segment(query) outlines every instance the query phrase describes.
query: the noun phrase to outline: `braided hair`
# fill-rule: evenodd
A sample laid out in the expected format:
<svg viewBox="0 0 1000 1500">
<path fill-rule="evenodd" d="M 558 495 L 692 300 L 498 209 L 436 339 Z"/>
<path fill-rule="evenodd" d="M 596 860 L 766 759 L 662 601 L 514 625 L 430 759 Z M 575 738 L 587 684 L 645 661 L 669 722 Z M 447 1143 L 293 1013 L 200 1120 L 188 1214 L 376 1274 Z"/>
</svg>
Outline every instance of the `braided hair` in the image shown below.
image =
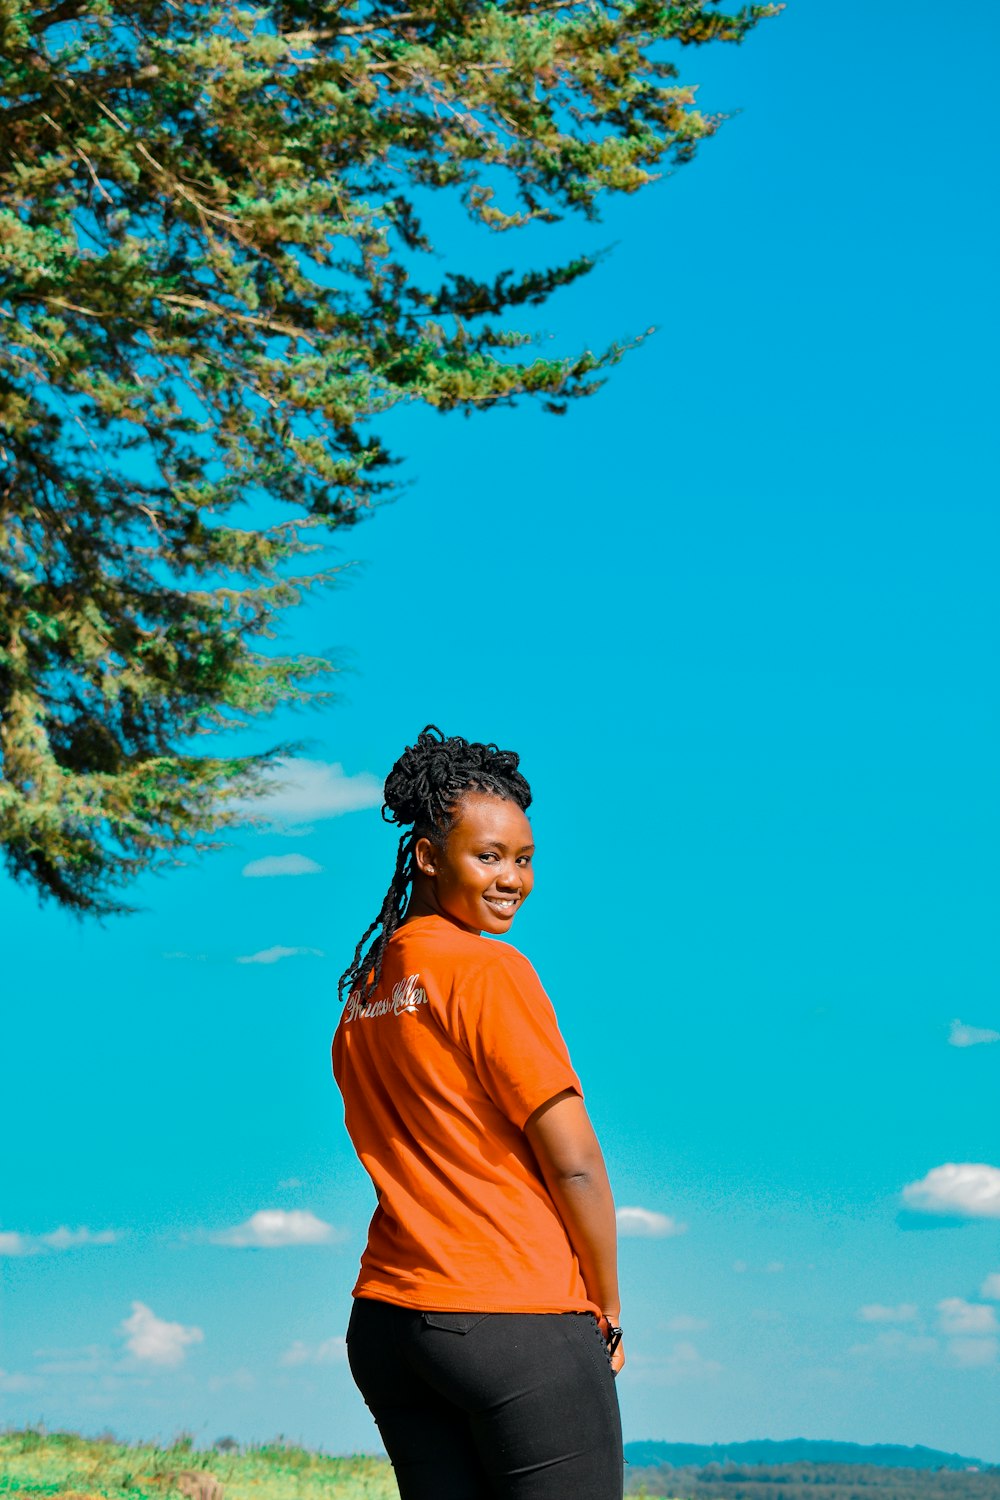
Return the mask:
<svg viewBox="0 0 1000 1500">
<path fill-rule="evenodd" d="M 496 745 L 468 741 L 458 736 L 446 738 L 438 728 L 429 724 L 393 765 L 384 787 L 383 820 L 405 827 L 399 841 L 393 877 L 378 913 L 357 944 L 352 962 L 339 981 L 338 992 L 341 997 L 357 988 L 366 1002 L 379 982 L 385 950 L 406 909 L 415 868 L 415 845 L 420 838 L 428 837 L 439 843 L 455 823 L 458 803 L 468 791 L 488 792 L 527 809 L 532 801 L 530 787 L 518 769 L 519 757 L 514 751 L 500 750 Z M 366 950 L 365 945 L 378 928 L 378 935 Z"/>
</svg>

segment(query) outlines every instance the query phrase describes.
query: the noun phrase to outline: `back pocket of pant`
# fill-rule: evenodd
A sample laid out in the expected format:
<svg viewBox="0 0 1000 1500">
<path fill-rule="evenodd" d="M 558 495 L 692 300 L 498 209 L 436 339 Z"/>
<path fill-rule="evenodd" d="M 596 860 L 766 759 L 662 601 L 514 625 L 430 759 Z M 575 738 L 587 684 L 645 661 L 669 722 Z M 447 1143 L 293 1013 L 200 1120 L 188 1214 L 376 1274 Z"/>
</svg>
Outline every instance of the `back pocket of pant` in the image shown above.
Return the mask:
<svg viewBox="0 0 1000 1500">
<path fill-rule="evenodd" d="M 486 1313 L 458 1312 L 424 1312 L 420 1315 L 425 1326 L 460 1334 L 466 1334 L 490 1315 Z"/>
</svg>

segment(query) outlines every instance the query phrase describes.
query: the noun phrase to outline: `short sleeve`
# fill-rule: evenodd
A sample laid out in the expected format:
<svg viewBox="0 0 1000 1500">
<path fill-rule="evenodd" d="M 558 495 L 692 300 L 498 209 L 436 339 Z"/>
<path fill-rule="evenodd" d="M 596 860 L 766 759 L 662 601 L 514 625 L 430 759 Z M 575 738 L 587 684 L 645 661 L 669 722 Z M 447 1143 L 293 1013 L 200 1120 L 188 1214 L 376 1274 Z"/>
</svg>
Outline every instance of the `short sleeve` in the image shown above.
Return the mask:
<svg viewBox="0 0 1000 1500">
<path fill-rule="evenodd" d="M 573 1068 L 550 1001 L 530 962 L 514 950 L 506 949 L 466 979 L 461 997 L 461 1020 L 464 1041 L 483 1088 L 502 1113 L 520 1129 L 540 1105 L 568 1089 L 582 1095 L 581 1084 Z"/>
</svg>

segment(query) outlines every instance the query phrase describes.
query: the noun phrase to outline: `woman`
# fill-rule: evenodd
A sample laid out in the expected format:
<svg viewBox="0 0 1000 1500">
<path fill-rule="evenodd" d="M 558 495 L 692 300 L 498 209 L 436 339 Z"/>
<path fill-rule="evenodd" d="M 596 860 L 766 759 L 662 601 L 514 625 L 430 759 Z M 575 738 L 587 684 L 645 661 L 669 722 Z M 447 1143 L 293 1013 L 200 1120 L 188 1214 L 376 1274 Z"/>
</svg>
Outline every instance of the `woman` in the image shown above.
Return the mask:
<svg viewBox="0 0 1000 1500">
<path fill-rule="evenodd" d="M 514 753 L 444 735 L 430 725 L 396 763 L 386 781 L 383 817 L 403 826 L 395 873 L 378 916 L 363 936 L 340 986 L 350 992 L 333 1044 L 333 1071 L 343 1094 L 347 1129 L 378 1194 L 348 1330 L 350 1368 L 380 1430 L 404 1500 L 616 1500 L 622 1493 L 621 1429 L 613 1377 L 623 1366 L 614 1207 L 604 1163 L 551 1005 L 530 964 L 513 947 L 489 939 L 506 934 L 533 885 L 530 792 Z"/>
</svg>

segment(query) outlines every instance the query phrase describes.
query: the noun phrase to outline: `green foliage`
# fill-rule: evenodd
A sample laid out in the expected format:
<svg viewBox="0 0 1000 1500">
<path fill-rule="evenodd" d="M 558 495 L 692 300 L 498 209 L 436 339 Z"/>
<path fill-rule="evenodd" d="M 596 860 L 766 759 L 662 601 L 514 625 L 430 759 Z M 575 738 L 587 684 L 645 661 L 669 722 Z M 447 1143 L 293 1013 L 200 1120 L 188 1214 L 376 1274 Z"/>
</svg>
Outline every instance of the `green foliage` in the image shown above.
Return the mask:
<svg viewBox="0 0 1000 1500">
<path fill-rule="evenodd" d="M 205 1471 L 223 1484 L 225 1500 L 397 1500 L 398 1492 L 387 1460 L 370 1457 L 330 1457 L 278 1442 L 234 1452 L 192 1450 L 189 1442 L 160 1447 L 150 1444 L 121 1445 L 113 1439 L 88 1440 L 71 1433 L 46 1434 L 29 1429 L 0 1435 L 0 1497 L 52 1497 L 61 1500 L 180 1500 L 181 1493 L 172 1477 Z"/>
<path fill-rule="evenodd" d="M 269 757 L 196 755 L 191 738 L 318 695 L 314 682 L 330 663 L 263 650 L 277 614 L 332 571 L 302 572 L 304 555 L 367 512 L 388 486 L 389 456 L 370 424 L 402 400 L 467 411 L 536 396 L 554 408 L 593 391 L 621 349 L 533 359 L 510 315 L 590 272 L 590 259 L 484 282 L 463 272 L 436 281 L 419 207 L 426 190 L 452 190 L 472 219 L 499 233 L 575 210 L 593 217 L 601 193 L 637 191 L 667 164 L 685 162 L 721 122 L 700 112 L 667 46 L 739 41 L 778 5 L 755 4 L 725 15 L 714 0 L 413 0 L 275 0 L 0 0 L 0 691 L 0 840 L 13 873 L 78 913 L 126 910 L 115 893 L 136 874 L 231 821 L 235 801 L 258 790 Z M 270 526 L 237 525 L 240 505 L 289 517 Z"/>
</svg>

